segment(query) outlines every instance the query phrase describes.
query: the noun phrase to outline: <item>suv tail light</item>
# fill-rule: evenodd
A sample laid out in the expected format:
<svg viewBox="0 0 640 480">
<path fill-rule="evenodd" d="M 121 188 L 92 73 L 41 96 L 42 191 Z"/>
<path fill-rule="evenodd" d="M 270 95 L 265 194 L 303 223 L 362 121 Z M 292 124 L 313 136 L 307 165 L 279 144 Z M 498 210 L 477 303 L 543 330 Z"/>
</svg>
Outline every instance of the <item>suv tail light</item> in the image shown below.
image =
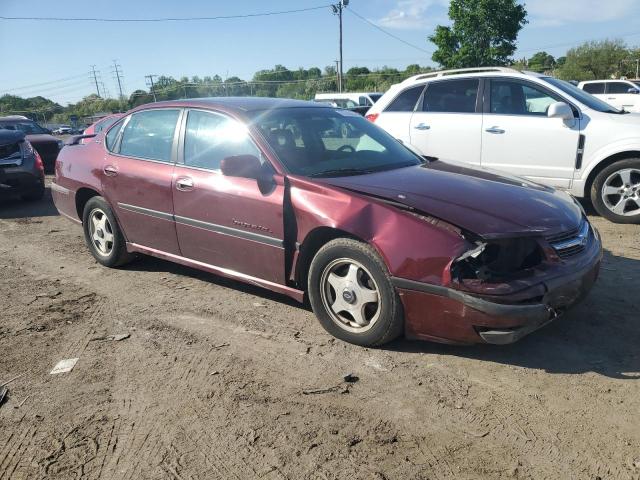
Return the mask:
<svg viewBox="0 0 640 480">
<path fill-rule="evenodd" d="M 373 123 L 375 123 L 375 122 L 379 115 L 379 113 L 371 113 L 373 114 L 369 114 L 365 115 L 365 118 Z"/>
<path fill-rule="evenodd" d="M 35 158 L 36 168 L 40 171 L 44 173 L 44 165 L 42 160 L 38 152 L 34 150 L 35 156 Z"/>
</svg>

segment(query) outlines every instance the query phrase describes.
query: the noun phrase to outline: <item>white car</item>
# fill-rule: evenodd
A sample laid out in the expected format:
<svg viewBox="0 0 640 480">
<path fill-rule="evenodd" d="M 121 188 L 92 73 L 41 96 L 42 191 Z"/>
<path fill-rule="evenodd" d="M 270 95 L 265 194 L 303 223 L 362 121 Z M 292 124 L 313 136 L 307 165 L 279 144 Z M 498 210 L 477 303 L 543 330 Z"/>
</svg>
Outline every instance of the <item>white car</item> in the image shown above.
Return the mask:
<svg viewBox="0 0 640 480">
<path fill-rule="evenodd" d="M 417 75 L 391 87 L 367 113 L 366 117 L 424 156 L 446 161 L 467 163 L 478 167 L 501 170 L 545 184 L 567 190 L 576 197 L 589 197 L 598 213 L 612 221 L 622 223 L 640 223 L 640 115 L 620 110 L 568 83 L 551 77 L 500 67 L 446 71 Z"/>
<path fill-rule="evenodd" d="M 361 106 L 371 106 L 382 97 L 383 93 L 371 92 L 348 92 L 344 93 L 317 93 L 313 99 L 318 102 L 333 103 L 342 108 L 351 108 Z"/>
<path fill-rule="evenodd" d="M 67 125 L 62 125 L 52 131 L 54 132 L 52 133 L 61 135 L 64 134 L 69 134 L 71 131 L 71 126 Z"/>
<path fill-rule="evenodd" d="M 601 99 L 619 109 L 623 109 L 632 112 L 640 112 L 640 80 L 596 80 L 594 81 L 585 81 L 578 83 L 579 88 Z"/>
</svg>

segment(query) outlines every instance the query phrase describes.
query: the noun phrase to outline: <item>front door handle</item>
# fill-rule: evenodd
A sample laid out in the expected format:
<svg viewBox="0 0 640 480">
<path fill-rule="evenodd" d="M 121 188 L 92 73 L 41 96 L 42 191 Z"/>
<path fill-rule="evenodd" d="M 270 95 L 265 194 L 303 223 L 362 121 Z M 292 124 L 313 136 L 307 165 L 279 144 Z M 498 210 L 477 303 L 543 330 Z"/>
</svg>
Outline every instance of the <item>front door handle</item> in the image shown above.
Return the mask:
<svg viewBox="0 0 640 480">
<path fill-rule="evenodd" d="M 110 177 L 117 176 L 118 172 L 117 168 L 116 167 L 111 165 L 108 165 L 104 167 L 103 171 L 106 176 L 112 176 Z"/>
<path fill-rule="evenodd" d="M 496 134 L 504 134 L 506 130 L 502 129 L 499 128 L 495 126 L 494 127 L 488 128 L 485 131 L 489 133 Z"/>
<path fill-rule="evenodd" d="M 424 123 L 418 123 L 414 128 L 418 130 L 429 130 L 430 128 L 430 126 Z"/>
<path fill-rule="evenodd" d="M 189 191 L 193 189 L 194 185 L 193 179 L 189 177 L 182 177 L 178 179 L 177 178 L 176 185 L 177 190 L 182 191 Z"/>
</svg>

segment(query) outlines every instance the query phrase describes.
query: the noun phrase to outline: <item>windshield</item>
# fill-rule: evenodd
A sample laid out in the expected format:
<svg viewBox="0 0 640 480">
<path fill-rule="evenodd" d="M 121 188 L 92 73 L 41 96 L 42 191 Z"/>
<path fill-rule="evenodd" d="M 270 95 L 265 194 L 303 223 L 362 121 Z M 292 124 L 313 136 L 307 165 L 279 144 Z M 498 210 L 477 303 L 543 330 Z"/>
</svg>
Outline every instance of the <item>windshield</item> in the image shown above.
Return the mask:
<svg viewBox="0 0 640 480">
<path fill-rule="evenodd" d="M 260 112 L 256 112 L 252 122 L 261 132 L 290 173 L 312 177 L 334 177 L 350 175 L 357 175 L 418 165 L 425 161 L 410 151 L 394 138 L 359 115 L 349 111 L 326 108 L 286 108 Z"/>
<path fill-rule="evenodd" d="M 48 133 L 46 130 L 34 122 L 23 121 L 25 122 L 0 123 L 0 129 L 12 130 L 16 130 L 21 131 L 28 135 L 29 134 L 44 134 Z"/>
<path fill-rule="evenodd" d="M 561 90 L 565 93 L 571 96 L 589 108 L 600 112 L 620 114 L 624 112 L 603 101 L 565 81 L 550 77 L 542 77 L 543 80 Z"/>
<path fill-rule="evenodd" d="M 378 101 L 382 96 L 382 94 L 369 94 L 369 97 L 374 103 Z"/>
</svg>

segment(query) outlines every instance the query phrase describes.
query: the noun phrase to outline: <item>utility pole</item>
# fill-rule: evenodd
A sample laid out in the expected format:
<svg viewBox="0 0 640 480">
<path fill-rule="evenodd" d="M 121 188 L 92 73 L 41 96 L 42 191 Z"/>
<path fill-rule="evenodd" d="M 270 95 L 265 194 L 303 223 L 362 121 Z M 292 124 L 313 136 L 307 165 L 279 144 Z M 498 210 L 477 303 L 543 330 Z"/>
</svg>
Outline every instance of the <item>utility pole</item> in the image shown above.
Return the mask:
<svg viewBox="0 0 640 480">
<path fill-rule="evenodd" d="M 157 75 L 149 74 L 151 75 L 146 75 L 145 78 L 149 80 L 150 84 L 150 90 L 153 96 L 154 100 L 154 102 L 157 102 L 156 93 L 155 93 L 153 77 L 157 77 Z"/>
<path fill-rule="evenodd" d="M 97 73 L 95 69 L 95 65 L 91 65 L 92 70 L 90 73 L 90 75 L 93 80 L 95 84 L 96 90 L 98 97 L 100 97 L 100 93 L 97 75 Z"/>
<path fill-rule="evenodd" d="M 336 77 L 337 81 L 336 81 L 338 88 L 338 89 L 340 92 L 342 91 L 341 86 L 341 79 L 340 68 L 339 66 L 340 62 L 339 60 L 335 60 L 336 68 Z"/>
<path fill-rule="evenodd" d="M 338 3 L 330 5 L 334 14 L 338 16 L 339 20 L 339 57 L 338 82 L 339 92 L 342 92 L 343 88 L 343 44 L 342 21 L 342 17 L 343 9 L 347 7 L 349 3 L 349 0 L 340 0 Z"/>
<path fill-rule="evenodd" d="M 119 91 L 119 97 L 121 101 L 124 97 L 122 86 L 121 78 L 122 74 L 122 69 L 121 64 L 120 66 L 114 58 L 113 62 L 114 68 L 114 73 L 116 77 Z"/>
</svg>

